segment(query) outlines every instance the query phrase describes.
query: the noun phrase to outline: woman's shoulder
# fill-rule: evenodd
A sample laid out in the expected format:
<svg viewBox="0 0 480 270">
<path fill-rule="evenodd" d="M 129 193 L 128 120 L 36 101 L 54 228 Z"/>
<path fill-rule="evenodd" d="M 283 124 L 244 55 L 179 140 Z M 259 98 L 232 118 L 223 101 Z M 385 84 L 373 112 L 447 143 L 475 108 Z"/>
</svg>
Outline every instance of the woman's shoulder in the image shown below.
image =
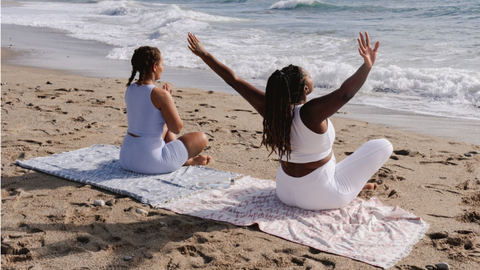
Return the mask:
<svg viewBox="0 0 480 270">
<path fill-rule="evenodd" d="M 154 85 L 153 84 L 152 90 L 152 94 L 159 95 L 159 96 L 163 96 L 168 94 L 168 92 L 161 88 Z"/>
</svg>

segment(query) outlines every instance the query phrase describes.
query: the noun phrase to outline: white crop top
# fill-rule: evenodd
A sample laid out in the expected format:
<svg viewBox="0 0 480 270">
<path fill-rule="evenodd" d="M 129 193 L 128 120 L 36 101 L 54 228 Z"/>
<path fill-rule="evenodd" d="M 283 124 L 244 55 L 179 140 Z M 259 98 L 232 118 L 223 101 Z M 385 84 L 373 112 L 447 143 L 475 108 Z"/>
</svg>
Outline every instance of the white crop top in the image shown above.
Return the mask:
<svg viewBox="0 0 480 270">
<path fill-rule="evenodd" d="M 127 89 L 125 95 L 125 99 L 127 112 L 128 126 L 127 132 L 143 137 L 158 137 L 162 135 L 164 130 L 165 120 L 160 110 L 157 109 L 153 104 L 151 100 L 151 92 L 155 85 L 142 85 L 138 86 L 136 83 L 132 83 Z"/>
<path fill-rule="evenodd" d="M 322 134 L 315 133 L 307 127 L 305 125 L 302 121 L 300 115 L 300 109 L 303 105 L 296 105 L 294 109 L 294 116 L 292 123 L 290 137 L 291 153 L 288 161 L 293 163 L 306 163 L 318 161 L 328 156 L 332 150 L 332 147 L 335 140 L 335 130 L 331 122 L 327 117 L 327 129 L 326 133 Z M 281 161 L 287 161 L 286 155 L 281 157 Z"/>
</svg>

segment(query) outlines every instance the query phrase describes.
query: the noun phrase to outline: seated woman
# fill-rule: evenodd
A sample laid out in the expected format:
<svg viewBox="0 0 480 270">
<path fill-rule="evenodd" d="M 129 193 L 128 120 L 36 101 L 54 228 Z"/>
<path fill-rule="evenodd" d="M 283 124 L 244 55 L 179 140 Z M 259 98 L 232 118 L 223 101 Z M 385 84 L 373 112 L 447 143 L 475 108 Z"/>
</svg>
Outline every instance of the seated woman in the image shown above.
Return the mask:
<svg viewBox="0 0 480 270">
<path fill-rule="evenodd" d="M 178 113 L 168 84 L 163 85 L 163 89 L 156 87 L 154 82 L 160 79 L 163 69 L 163 58 L 158 48 L 145 46 L 136 49 L 131 59 L 132 73 L 127 85 L 125 96 L 128 124 L 128 129 L 121 147 L 120 156 L 121 166 L 126 170 L 140 173 L 151 174 L 168 173 L 178 169 L 184 165 L 206 165 L 211 161 L 211 157 L 199 154 L 205 147 L 207 143 L 207 136 L 202 132 L 194 132 L 183 135 L 177 139 L 175 134 L 179 134 L 183 127 L 183 123 Z M 131 83 L 139 71 L 139 79 L 133 84 Z"/>
<path fill-rule="evenodd" d="M 263 145 L 280 156 L 280 164 L 276 178 L 276 192 L 280 200 L 286 204 L 309 210 L 322 210 L 340 208 L 351 202 L 363 188 L 374 188 L 373 184 L 367 184 L 368 180 L 389 158 L 393 150 L 391 143 L 385 139 L 378 139 L 367 142 L 351 155 L 337 164 L 332 149 L 335 138 L 335 130 L 329 118 L 350 100 L 362 87 L 375 61 L 379 43 L 372 49 L 368 33 L 361 34 L 358 40 L 360 56 L 364 59 L 363 65 L 335 91 L 307 102 L 307 95 L 313 91 L 313 80 L 303 68 L 291 65 L 276 71 L 269 77 L 265 93 L 242 79 L 206 51 L 195 35 L 188 33 L 189 49 L 202 60 L 228 84 L 250 103 L 263 118 Z"/>
</svg>

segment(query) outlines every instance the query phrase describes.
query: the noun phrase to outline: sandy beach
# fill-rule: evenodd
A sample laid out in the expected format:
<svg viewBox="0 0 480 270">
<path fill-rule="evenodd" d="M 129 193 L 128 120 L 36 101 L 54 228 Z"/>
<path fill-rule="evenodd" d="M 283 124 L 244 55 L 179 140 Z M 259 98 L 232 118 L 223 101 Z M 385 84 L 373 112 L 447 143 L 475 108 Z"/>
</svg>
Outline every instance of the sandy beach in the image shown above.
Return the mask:
<svg viewBox="0 0 480 270">
<path fill-rule="evenodd" d="M 18 167 L 14 162 L 101 144 L 121 145 L 127 127 L 124 98 L 126 78 L 97 78 L 72 75 L 62 71 L 4 64 L 4 60 L 20 52 L 2 47 L 2 104 L 1 207 L 2 269 L 290 269 L 377 269 L 364 263 L 326 253 L 261 232 L 255 226 L 239 227 L 226 223 L 179 215 L 167 210 L 153 209 L 132 199 L 86 185 Z M 425 269 L 425 265 L 446 262 L 454 269 L 477 269 L 480 259 L 480 146 L 459 141 L 407 132 L 387 126 L 377 126 L 368 122 L 333 116 L 332 121 L 338 133 L 334 147 L 337 160 L 341 160 L 368 140 L 376 138 L 388 138 L 394 146 L 394 155 L 370 181 L 378 183 L 378 190 L 360 193 L 361 198 L 377 197 L 387 205 L 398 206 L 417 215 L 430 224 L 428 234 L 414 246 L 410 254 L 398 263 L 393 269 Z M 185 125 L 183 133 L 203 130 L 210 139 L 204 154 L 212 155 L 214 160 L 209 167 L 274 180 L 278 164 L 277 160 L 261 146 L 261 118 L 240 96 L 201 89 L 174 86 L 173 95 Z M 92 202 L 97 199 L 117 199 L 113 206 L 95 207 Z M 142 216 L 135 212 L 136 207 L 148 210 L 149 216 Z M 125 256 L 131 256 L 132 260 L 124 261 Z"/>
</svg>

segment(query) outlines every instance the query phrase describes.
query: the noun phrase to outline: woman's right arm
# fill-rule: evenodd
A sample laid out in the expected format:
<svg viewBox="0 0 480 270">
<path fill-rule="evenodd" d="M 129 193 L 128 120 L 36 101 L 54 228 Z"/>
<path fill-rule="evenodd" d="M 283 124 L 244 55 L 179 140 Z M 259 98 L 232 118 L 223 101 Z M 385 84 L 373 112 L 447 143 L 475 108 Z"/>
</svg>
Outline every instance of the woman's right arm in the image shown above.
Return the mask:
<svg viewBox="0 0 480 270">
<path fill-rule="evenodd" d="M 265 100 L 265 93 L 244 80 L 236 75 L 233 71 L 226 66 L 220 62 L 212 55 L 206 51 L 203 47 L 201 43 L 195 35 L 188 33 L 188 39 L 189 45 L 188 47 L 193 53 L 199 57 L 218 75 L 229 85 L 234 89 L 246 100 L 247 100 L 262 117 L 264 116 Z"/>
</svg>

